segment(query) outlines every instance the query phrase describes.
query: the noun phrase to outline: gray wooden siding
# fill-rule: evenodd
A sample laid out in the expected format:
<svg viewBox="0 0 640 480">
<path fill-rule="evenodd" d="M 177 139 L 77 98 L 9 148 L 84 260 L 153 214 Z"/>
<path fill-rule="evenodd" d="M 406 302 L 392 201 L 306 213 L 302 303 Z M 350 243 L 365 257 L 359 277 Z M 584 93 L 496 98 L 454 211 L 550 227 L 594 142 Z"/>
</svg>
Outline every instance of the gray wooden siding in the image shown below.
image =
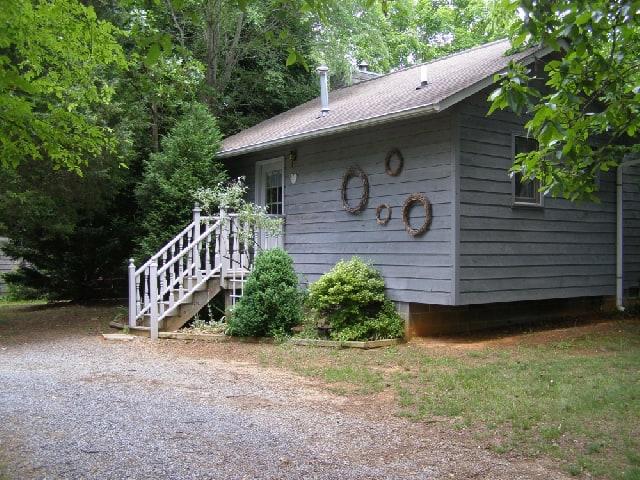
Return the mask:
<svg viewBox="0 0 640 480">
<path fill-rule="evenodd" d="M 12 260 L 5 256 L 0 249 L 0 296 L 4 295 L 8 292 L 8 288 L 6 284 L 2 278 L 2 274 L 6 273 L 11 271 L 17 266 L 18 262 Z M 3 237 L 0 237 L 0 247 L 7 239 Z"/>
<path fill-rule="evenodd" d="M 517 116 L 501 111 L 486 119 L 488 91 L 473 97 L 459 107 L 460 154 L 459 235 L 458 304 L 468 304 L 605 295 L 615 295 L 615 244 L 616 234 L 615 211 L 615 174 L 610 172 L 603 174 L 601 180 L 601 204 L 588 202 L 573 204 L 565 200 L 545 197 L 543 208 L 512 207 L 512 188 L 508 170 L 512 164 L 512 134 L 523 133 L 523 122 Z M 640 235 L 640 228 L 636 228 L 633 234 Z M 634 255 L 640 254 L 640 249 L 636 248 Z"/>
<path fill-rule="evenodd" d="M 640 288 L 640 167 L 635 166 L 633 167 L 624 167 L 623 174 L 624 224 L 623 223 L 624 241 L 624 271 L 623 275 L 624 283 L 625 295 L 637 296 Z"/>
<path fill-rule="evenodd" d="M 503 111 L 486 118 L 488 90 L 468 99 L 447 112 L 402 123 L 361 130 L 229 160 L 231 175 L 246 175 L 249 187 L 254 185 L 255 162 L 285 155 L 293 149 L 298 153 L 295 167 L 285 161 L 285 199 L 286 229 L 285 244 L 303 281 L 313 282 L 339 262 L 355 255 L 373 262 L 385 278 L 390 298 L 397 301 L 447 305 L 460 305 L 591 296 L 615 295 L 616 236 L 615 171 L 601 174 L 601 203 L 584 202 L 575 205 L 566 200 L 546 197 L 543 208 L 513 207 L 509 169 L 512 164 L 512 136 L 524 133 L 522 119 Z M 640 168 L 625 170 L 625 290 L 640 288 Z M 351 215 L 343 209 L 340 191 L 344 173 L 350 165 L 357 165 L 369 176 L 369 200 L 363 213 Z M 405 231 L 402 219 L 402 206 L 409 193 L 423 192 L 432 204 L 433 219 L 429 231 L 421 237 L 412 237 Z M 386 175 L 383 162 L 388 150 L 399 147 L 404 157 L 404 168 L 398 177 Z M 392 217 L 387 227 L 376 224 L 376 207 L 385 202 L 392 207 Z M 355 206 L 362 192 L 357 178 L 349 182 L 348 197 Z M 419 227 L 423 218 L 417 213 L 411 224 Z M 290 184 L 289 173 L 298 173 L 297 184 Z"/>
<path fill-rule="evenodd" d="M 285 164 L 285 203 L 286 225 L 285 248 L 293 257 L 296 270 L 306 282 L 313 282 L 341 260 L 347 260 L 356 255 L 366 261 L 372 261 L 385 278 L 389 297 L 396 301 L 442 304 L 452 304 L 451 184 L 451 168 L 452 159 L 451 118 L 449 114 L 440 115 L 389 126 L 356 131 L 326 139 L 320 139 L 296 145 L 297 160 L 295 167 Z M 341 195 L 342 178 L 350 165 L 357 165 L 368 175 L 369 197 L 365 210 L 356 216 L 343 210 Z M 402 207 L 407 196 L 415 192 L 423 193 L 431 202 L 433 219 L 429 230 L 422 236 L 413 237 L 406 232 L 402 219 Z M 232 174 L 250 174 L 256 161 L 286 154 L 289 149 L 271 151 L 229 161 Z M 384 162 L 387 152 L 394 147 L 400 149 L 404 158 L 402 173 L 394 177 L 386 175 Z M 385 227 L 376 223 L 376 208 L 383 202 L 392 208 L 391 220 Z M 359 201 L 361 190 L 359 178 L 351 178 L 347 192 L 350 205 L 355 206 Z M 411 212 L 411 224 L 415 229 L 422 224 L 425 215 L 415 207 Z M 296 185 L 290 183 L 289 175 L 294 170 L 298 175 Z"/>
</svg>

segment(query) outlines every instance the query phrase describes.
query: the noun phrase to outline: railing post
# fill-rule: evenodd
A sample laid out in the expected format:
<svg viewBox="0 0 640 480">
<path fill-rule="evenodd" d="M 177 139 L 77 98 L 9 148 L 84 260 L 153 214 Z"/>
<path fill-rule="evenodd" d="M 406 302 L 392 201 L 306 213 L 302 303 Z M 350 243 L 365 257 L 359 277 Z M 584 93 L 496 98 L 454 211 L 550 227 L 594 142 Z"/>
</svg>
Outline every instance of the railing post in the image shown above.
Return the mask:
<svg viewBox="0 0 640 480">
<path fill-rule="evenodd" d="M 197 201 L 194 206 L 193 213 L 193 220 L 194 228 L 193 235 L 194 245 L 192 253 L 192 257 L 193 267 L 195 271 L 195 275 L 199 283 L 202 279 L 200 261 L 200 256 L 198 250 L 198 244 L 194 242 L 200 235 L 201 228 L 200 227 L 201 214 L 201 210 Z"/>
<path fill-rule="evenodd" d="M 230 266 L 229 246 L 230 228 L 230 223 L 231 219 L 227 216 L 224 209 L 220 209 L 220 238 L 219 242 L 220 246 L 220 252 L 221 280 L 224 282 Z"/>
<path fill-rule="evenodd" d="M 152 340 L 158 339 L 158 285 L 157 272 L 158 268 L 157 261 L 153 260 L 150 265 L 149 276 L 150 302 L 150 336 Z"/>
<path fill-rule="evenodd" d="M 135 269 L 134 258 L 129 259 L 128 272 L 128 286 L 129 292 L 128 315 L 128 325 L 131 327 L 135 326 L 135 321 L 137 314 L 136 308 L 137 300 L 136 286 L 135 275 Z"/>
<path fill-rule="evenodd" d="M 201 208 L 200 208 L 198 203 L 196 202 L 194 203 L 193 214 L 193 223 L 199 224 L 198 223 L 200 222 L 201 212 Z"/>
</svg>

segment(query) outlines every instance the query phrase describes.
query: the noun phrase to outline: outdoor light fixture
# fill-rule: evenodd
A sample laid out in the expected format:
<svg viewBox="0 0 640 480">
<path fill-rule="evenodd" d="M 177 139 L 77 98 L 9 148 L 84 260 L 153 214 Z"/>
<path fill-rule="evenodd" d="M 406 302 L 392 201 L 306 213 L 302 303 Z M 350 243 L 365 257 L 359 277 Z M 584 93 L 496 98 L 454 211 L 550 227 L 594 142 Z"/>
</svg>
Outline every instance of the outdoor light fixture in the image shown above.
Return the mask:
<svg viewBox="0 0 640 480">
<path fill-rule="evenodd" d="M 291 150 L 287 155 L 287 159 L 290 163 L 291 168 L 293 168 L 295 166 L 296 160 L 296 154 L 295 150 Z"/>
</svg>

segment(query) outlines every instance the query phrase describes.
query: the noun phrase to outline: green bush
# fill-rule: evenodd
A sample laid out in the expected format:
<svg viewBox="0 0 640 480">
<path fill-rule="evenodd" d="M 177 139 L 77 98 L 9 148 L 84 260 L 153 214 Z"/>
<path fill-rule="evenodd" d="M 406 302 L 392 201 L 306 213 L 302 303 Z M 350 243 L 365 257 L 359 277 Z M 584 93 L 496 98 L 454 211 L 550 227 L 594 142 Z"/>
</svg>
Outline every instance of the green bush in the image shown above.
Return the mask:
<svg viewBox="0 0 640 480">
<path fill-rule="evenodd" d="M 260 253 L 256 259 L 254 268 L 247 278 L 243 295 L 236 305 L 229 319 L 228 335 L 243 336 L 278 336 L 290 334 L 292 328 L 298 325 L 302 318 L 302 294 L 298 289 L 298 279 L 293 267 L 293 262 L 288 253 L 278 247 Z"/>
<path fill-rule="evenodd" d="M 403 320 L 395 310 L 392 302 L 385 297 L 384 288 L 384 280 L 378 270 L 374 269 L 370 263 L 364 263 L 359 257 L 353 257 L 349 262 L 341 261 L 330 271 L 309 286 L 308 306 L 327 321 L 332 338 L 343 341 L 358 340 L 374 340 L 384 338 L 397 338 L 403 336 Z"/>
</svg>

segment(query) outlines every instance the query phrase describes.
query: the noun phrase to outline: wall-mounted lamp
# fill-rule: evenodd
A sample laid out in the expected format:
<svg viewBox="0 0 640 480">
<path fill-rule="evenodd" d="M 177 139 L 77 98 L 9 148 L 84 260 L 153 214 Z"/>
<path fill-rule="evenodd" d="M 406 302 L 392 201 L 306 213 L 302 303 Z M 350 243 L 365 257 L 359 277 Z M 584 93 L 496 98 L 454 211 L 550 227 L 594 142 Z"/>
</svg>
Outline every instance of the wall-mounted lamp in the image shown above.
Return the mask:
<svg viewBox="0 0 640 480">
<path fill-rule="evenodd" d="M 290 174 L 290 178 L 291 184 L 296 184 L 297 180 L 297 173 L 293 171 L 294 168 L 296 163 L 297 158 L 296 157 L 296 152 L 295 150 L 291 150 L 286 156 L 287 160 L 289 163 L 292 170 L 292 172 Z"/>
<path fill-rule="evenodd" d="M 291 168 L 293 168 L 295 166 L 296 160 L 296 152 L 294 149 L 287 154 L 287 159 L 290 163 Z"/>
</svg>

